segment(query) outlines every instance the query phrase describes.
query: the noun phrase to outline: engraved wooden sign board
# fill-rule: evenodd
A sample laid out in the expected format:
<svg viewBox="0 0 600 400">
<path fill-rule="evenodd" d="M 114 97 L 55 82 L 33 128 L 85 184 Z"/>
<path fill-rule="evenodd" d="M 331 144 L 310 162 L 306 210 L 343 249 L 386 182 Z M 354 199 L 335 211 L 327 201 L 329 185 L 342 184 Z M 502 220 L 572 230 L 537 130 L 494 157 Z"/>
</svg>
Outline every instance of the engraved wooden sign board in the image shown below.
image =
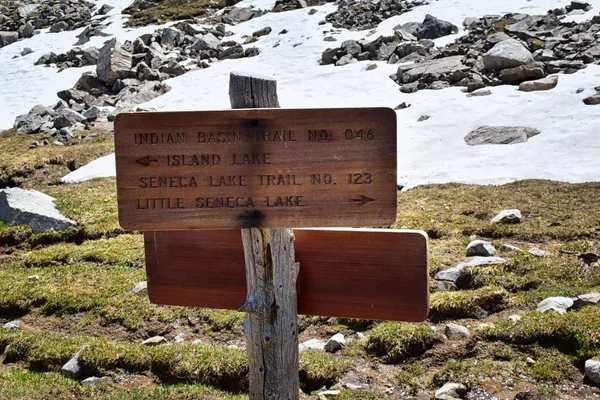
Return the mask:
<svg viewBox="0 0 600 400">
<path fill-rule="evenodd" d="M 396 219 L 396 114 L 390 108 L 357 108 L 353 109 L 245 109 L 224 111 L 120 113 L 115 120 L 116 165 L 120 225 L 130 230 L 159 230 L 269 227 L 360 226 L 389 225 Z"/>
<path fill-rule="evenodd" d="M 298 312 L 302 314 L 339 317 L 420 322 L 426 319 L 429 307 L 427 237 L 424 232 L 381 229 L 294 229 L 296 261 L 300 263 L 297 287 Z M 231 309 L 239 309 L 244 302 L 247 294 L 244 257 L 240 232 L 236 230 L 190 230 L 180 231 L 145 232 L 145 245 L 149 300 L 156 304 Z"/>
</svg>

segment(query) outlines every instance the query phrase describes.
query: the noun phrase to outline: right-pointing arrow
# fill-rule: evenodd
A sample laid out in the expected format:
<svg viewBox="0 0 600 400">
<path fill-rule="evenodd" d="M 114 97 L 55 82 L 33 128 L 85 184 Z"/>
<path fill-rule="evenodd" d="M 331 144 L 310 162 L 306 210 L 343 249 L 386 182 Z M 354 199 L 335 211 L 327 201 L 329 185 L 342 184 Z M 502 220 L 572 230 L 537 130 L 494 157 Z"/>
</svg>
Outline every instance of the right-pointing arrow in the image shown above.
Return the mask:
<svg viewBox="0 0 600 400">
<path fill-rule="evenodd" d="M 157 160 L 155 159 L 151 159 L 150 156 L 146 156 L 137 160 L 136 159 L 136 163 L 147 166 L 149 166 L 151 162 L 152 163 L 157 162 Z"/>
<path fill-rule="evenodd" d="M 353 199 L 352 201 L 359 204 L 363 206 L 371 202 L 375 201 L 375 199 L 367 197 L 368 196 L 361 195 L 361 198 L 357 199 Z"/>
</svg>

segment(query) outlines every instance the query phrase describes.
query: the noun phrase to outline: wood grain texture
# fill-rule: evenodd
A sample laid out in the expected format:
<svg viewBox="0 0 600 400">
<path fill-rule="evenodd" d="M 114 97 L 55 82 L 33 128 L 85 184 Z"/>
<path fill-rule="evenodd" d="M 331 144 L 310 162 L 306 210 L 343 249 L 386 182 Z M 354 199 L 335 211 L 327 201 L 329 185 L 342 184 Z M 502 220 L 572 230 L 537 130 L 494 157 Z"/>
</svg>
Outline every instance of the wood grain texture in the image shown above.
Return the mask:
<svg viewBox="0 0 600 400">
<path fill-rule="evenodd" d="M 297 276 L 294 251 L 294 236 L 291 228 L 278 228 L 270 229 L 250 228 L 241 230 L 246 270 L 247 298 L 240 310 L 248 313 L 244 326 L 249 367 L 249 396 L 251 400 L 295 400 L 299 398 L 297 305 L 296 292 L 296 280 Z M 232 108 L 267 107 L 279 107 L 276 80 L 238 73 L 230 73 L 229 93 Z"/>
<path fill-rule="evenodd" d="M 115 123 L 116 164 L 120 222 L 123 228 L 131 230 L 151 230 L 346 226 L 372 226 L 393 224 L 396 216 L 396 114 L 390 108 L 355 108 L 351 109 L 246 109 L 222 111 L 122 113 L 117 116 Z"/>
<path fill-rule="evenodd" d="M 417 322 L 426 319 L 429 306 L 427 240 L 424 232 L 380 229 L 294 229 L 296 261 L 300 263 L 298 282 L 298 314 Z M 185 231 L 145 232 L 145 239 L 149 298 L 152 302 L 159 304 L 229 309 L 237 309 L 246 301 L 246 284 L 242 240 L 237 230 L 217 230 L 213 231 Z"/>
</svg>

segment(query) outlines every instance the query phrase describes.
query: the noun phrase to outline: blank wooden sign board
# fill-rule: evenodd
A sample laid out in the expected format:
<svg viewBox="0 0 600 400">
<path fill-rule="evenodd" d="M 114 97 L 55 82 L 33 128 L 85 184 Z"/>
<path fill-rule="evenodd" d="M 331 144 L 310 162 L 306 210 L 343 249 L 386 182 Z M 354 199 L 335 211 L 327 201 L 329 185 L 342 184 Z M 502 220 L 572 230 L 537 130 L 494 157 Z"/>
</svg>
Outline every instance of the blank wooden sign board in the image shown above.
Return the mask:
<svg viewBox="0 0 600 400">
<path fill-rule="evenodd" d="M 427 318 L 428 306 L 427 238 L 424 232 L 380 229 L 295 229 L 295 256 L 300 265 L 297 287 L 298 313 L 309 315 L 407 321 L 422 321 Z M 178 231 L 145 232 L 145 241 L 148 291 L 151 302 L 159 304 L 229 309 L 238 309 L 246 299 L 246 276 L 241 234 L 236 230 L 190 230 Z"/>
<path fill-rule="evenodd" d="M 120 226 L 130 230 L 153 230 L 348 226 L 372 226 L 393 224 L 396 216 L 396 114 L 389 108 L 346 108 L 342 109 L 245 109 L 221 111 L 141 113 L 120 113 L 115 120 L 115 133 L 117 184 Z"/>
</svg>

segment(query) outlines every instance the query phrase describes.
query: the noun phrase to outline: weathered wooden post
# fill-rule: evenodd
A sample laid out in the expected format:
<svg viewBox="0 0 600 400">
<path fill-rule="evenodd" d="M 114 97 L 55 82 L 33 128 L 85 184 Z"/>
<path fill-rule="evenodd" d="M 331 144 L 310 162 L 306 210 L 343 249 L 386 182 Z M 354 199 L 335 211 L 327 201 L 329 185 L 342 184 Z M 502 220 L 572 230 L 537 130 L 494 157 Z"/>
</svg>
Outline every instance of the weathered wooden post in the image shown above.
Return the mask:
<svg viewBox="0 0 600 400">
<path fill-rule="evenodd" d="M 291 228 L 281 228 L 269 229 L 251 228 L 242 230 L 242 238 L 245 258 L 247 286 L 247 300 L 240 310 L 248 313 L 248 317 L 244 325 L 249 365 L 250 399 L 299 399 L 296 280 L 298 269 L 295 263 L 294 248 L 294 236 Z M 276 81 L 272 79 L 237 73 L 230 73 L 229 94 L 232 108 L 279 108 L 276 86 Z"/>
</svg>

